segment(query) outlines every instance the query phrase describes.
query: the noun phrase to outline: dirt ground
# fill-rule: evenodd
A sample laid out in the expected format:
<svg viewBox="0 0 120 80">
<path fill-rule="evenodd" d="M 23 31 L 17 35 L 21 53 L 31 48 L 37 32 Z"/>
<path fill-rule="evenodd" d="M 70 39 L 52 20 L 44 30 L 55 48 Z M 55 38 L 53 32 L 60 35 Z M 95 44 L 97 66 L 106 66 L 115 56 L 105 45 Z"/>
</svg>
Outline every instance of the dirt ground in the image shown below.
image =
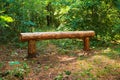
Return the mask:
<svg viewBox="0 0 120 80">
<path fill-rule="evenodd" d="M 44 80 L 120 80 L 120 61 L 119 57 L 117 60 L 112 60 L 108 58 L 106 60 L 105 56 L 101 55 L 99 55 L 101 52 L 101 50 L 94 50 L 94 49 L 88 52 L 83 51 L 82 49 L 80 50 L 71 51 L 71 53 L 68 52 L 68 53 L 61 54 L 57 52 L 56 46 L 52 45 L 50 45 L 46 48 L 47 49 L 40 52 L 38 49 L 38 54 L 36 58 L 28 59 L 26 58 L 27 54 L 27 49 L 13 48 L 15 47 L 6 46 L 8 47 L 0 45 L 0 61 L 4 63 L 4 65 L 0 68 L 1 70 L 1 72 L 5 72 L 6 70 L 10 70 L 14 68 L 14 67 L 9 65 L 9 62 L 12 61 L 18 61 L 21 63 L 26 62 L 29 67 L 30 70 L 29 71 L 26 76 L 25 74 L 22 79 L 13 77 L 7 78 L 7 80 Z M 112 71 L 117 72 L 114 74 L 108 74 L 103 72 L 99 72 L 98 74 L 98 71 L 100 71 L 105 67 L 108 65 L 113 65 L 115 64 L 117 65 L 117 69 L 111 69 L 110 67 L 110 71 Z M 54 79 L 59 76 L 61 73 L 62 75 L 62 79 Z M 70 75 L 66 75 L 65 72 L 66 71 L 67 71 L 71 73 Z M 92 68 L 93 69 L 85 73 L 85 70 L 90 70 L 88 69 Z M 95 63 L 95 60 L 99 60 L 97 61 Z M 101 62 L 98 61 L 101 60 Z M 5 77 L 7 76 L 2 76 Z M 109 71 L 107 72 L 109 73 Z M 9 77 L 8 75 L 7 77 Z M 105 60 L 102 60 L 103 59 Z"/>
</svg>

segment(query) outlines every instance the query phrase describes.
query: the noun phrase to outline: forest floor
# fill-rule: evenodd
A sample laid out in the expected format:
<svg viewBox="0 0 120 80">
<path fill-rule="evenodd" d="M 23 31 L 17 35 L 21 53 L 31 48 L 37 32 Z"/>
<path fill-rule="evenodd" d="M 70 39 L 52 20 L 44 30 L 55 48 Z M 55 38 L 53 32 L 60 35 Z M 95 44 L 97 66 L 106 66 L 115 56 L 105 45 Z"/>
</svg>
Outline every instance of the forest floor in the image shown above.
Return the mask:
<svg viewBox="0 0 120 80">
<path fill-rule="evenodd" d="M 66 52 L 58 52 L 58 48 L 54 45 L 53 44 L 49 44 L 45 49 L 38 50 L 38 54 L 36 58 L 28 59 L 26 58 L 27 54 L 27 48 L 23 49 L 19 48 L 15 48 L 14 46 L 10 46 L 0 45 L 0 80 L 120 80 L 120 45 L 115 45 L 111 47 L 99 47 L 89 50 L 91 51 L 86 52 L 81 49 L 82 50 L 70 50 Z"/>
</svg>

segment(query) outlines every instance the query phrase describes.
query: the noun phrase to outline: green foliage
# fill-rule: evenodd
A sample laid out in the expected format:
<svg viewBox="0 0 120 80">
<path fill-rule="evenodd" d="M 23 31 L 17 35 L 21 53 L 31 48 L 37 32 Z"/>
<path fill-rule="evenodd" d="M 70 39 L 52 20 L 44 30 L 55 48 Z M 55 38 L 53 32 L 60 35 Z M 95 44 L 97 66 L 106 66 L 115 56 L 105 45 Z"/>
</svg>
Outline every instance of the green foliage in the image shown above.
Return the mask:
<svg viewBox="0 0 120 80">
<path fill-rule="evenodd" d="M 19 78 L 19 79 L 23 79 L 24 75 L 28 74 L 29 70 L 29 66 L 25 63 L 21 63 L 22 64 L 18 67 L 13 68 L 15 69 L 9 70 L 9 75 L 11 76 L 15 76 Z M 16 62 L 11 61 L 13 62 L 10 62 L 10 66 L 21 64 L 19 62 L 15 61 Z"/>
<path fill-rule="evenodd" d="M 117 69 L 115 68 L 120 68 L 119 66 L 113 65 L 115 66 L 111 65 L 106 65 L 103 69 L 99 70 L 98 71 L 97 76 L 99 77 L 105 75 L 107 76 L 109 74 L 115 75 L 120 74 L 120 72 L 115 70 Z"/>
<path fill-rule="evenodd" d="M 85 80 L 83 79 L 88 80 L 97 80 L 99 78 L 95 77 L 97 76 L 92 73 L 93 68 L 90 68 L 90 67 L 86 69 L 83 68 L 81 72 L 76 73 L 74 74 L 81 77 L 78 79 L 75 80 Z"/>
<path fill-rule="evenodd" d="M 58 74 L 60 75 L 56 76 L 54 80 L 62 80 L 63 78 L 63 74 Z"/>
<path fill-rule="evenodd" d="M 3 67 L 4 63 L 2 62 L 0 62 L 0 69 Z"/>
<path fill-rule="evenodd" d="M 120 0 L 113 0 L 114 5 L 120 10 Z"/>
<path fill-rule="evenodd" d="M 111 47 L 106 48 L 102 54 L 103 55 L 104 55 L 110 58 L 111 59 L 119 59 L 120 57 L 120 48 L 119 50 L 120 46 L 115 47 L 114 49 L 112 48 L 114 45 L 110 45 L 113 46 Z"/>
<path fill-rule="evenodd" d="M 9 61 L 7 66 L 10 68 L 3 71 L 5 72 L 0 72 L 0 79 L 7 80 L 11 80 L 13 78 L 19 78 L 17 79 L 22 80 L 24 77 L 25 76 L 29 73 L 30 69 L 27 63 L 23 62 L 15 61 Z M 3 68 L 4 63 L 5 65 L 7 64 L 3 62 L 3 63 L 0 63 L 0 68 Z"/>
<path fill-rule="evenodd" d="M 91 0 L 88 0 L 84 1 L 77 1 L 74 3 L 73 4 L 75 5 L 71 5 L 71 9 L 69 11 L 66 16 L 68 17 L 68 18 L 64 20 L 68 22 L 65 22 L 69 24 L 65 24 L 70 27 L 71 27 L 72 30 L 95 30 L 96 34 L 96 38 L 99 34 L 100 38 L 100 39 L 105 40 L 110 40 L 114 35 L 113 36 L 114 27 L 116 24 L 120 24 L 117 22 L 115 22 L 120 20 L 119 17 L 117 10 L 113 7 L 112 8 L 112 3 L 113 2 L 109 1 L 110 2 L 97 0 L 95 1 Z M 79 5 L 76 5 L 77 4 Z M 107 37 L 109 38 L 106 38 Z"/>
<path fill-rule="evenodd" d="M 14 41 L 18 40 L 18 36 L 20 32 L 30 32 L 41 31 L 45 31 L 44 29 L 48 29 L 46 31 L 49 31 L 49 27 L 53 28 L 54 30 L 61 31 L 65 31 L 88 30 L 93 30 L 96 32 L 96 36 L 95 38 L 106 42 L 109 40 L 113 40 L 120 39 L 120 31 L 119 33 L 120 27 L 120 16 L 119 18 L 120 12 L 120 0 L 1 0 L 0 3 L 0 29 L 1 27 L 0 34 L 0 39 L 4 41 L 4 42 L 9 41 Z M 49 23 L 50 25 L 47 24 Z"/>
<path fill-rule="evenodd" d="M 44 67 L 46 71 L 47 70 L 51 67 L 49 66 L 46 66 Z"/>
<path fill-rule="evenodd" d="M 0 76 L 0 80 L 4 80 L 1 78 Z"/>
<path fill-rule="evenodd" d="M 15 21 L 11 18 L 11 17 L 3 15 L 5 16 L 2 16 L 1 14 L 0 19 L 0 24 L 1 28 L 8 27 L 10 26 L 7 24 L 7 23 Z"/>
<path fill-rule="evenodd" d="M 91 74 L 91 72 L 92 68 L 88 68 L 90 69 L 87 69 L 80 73 L 81 76 L 86 76 L 86 75 L 90 77 L 94 76 Z"/>
<path fill-rule="evenodd" d="M 112 0 L 107 1 L 103 0 L 104 1 L 96 0 L 89 0 L 81 1 L 83 0 L 79 1 L 80 0 L 75 1 L 73 0 L 69 1 L 63 0 L 65 1 L 60 1 L 60 2 L 58 6 L 58 3 L 56 8 L 57 8 L 55 12 L 55 15 L 58 15 L 58 19 L 60 19 L 61 24 L 58 28 L 58 30 L 95 30 L 96 34 L 96 37 L 97 39 L 99 35 L 100 40 L 108 41 L 109 40 L 113 39 L 113 37 L 117 34 L 119 34 L 119 32 L 116 32 L 115 28 L 116 29 L 118 30 L 118 28 L 114 27 L 120 23 L 119 13 L 117 9 L 113 6 L 114 4 Z M 120 28 L 119 25 L 118 27 Z M 62 4 L 62 8 L 61 6 Z M 59 5 L 60 7 L 58 7 Z"/>
<path fill-rule="evenodd" d="M 64 71 L 64 73 L 61 73 L 57 75 L 54 79 L 55 80 L 64 80 L 65 76 L 69 76 L 71 73 L 71 71 L 66 71 L 68 70 Z"/>
<path fill-rule="evenodd" d="M 65 71 L 66 76 L 67 75 L 70 75 L 71 73 L 71 71 Z"/>
</svg>

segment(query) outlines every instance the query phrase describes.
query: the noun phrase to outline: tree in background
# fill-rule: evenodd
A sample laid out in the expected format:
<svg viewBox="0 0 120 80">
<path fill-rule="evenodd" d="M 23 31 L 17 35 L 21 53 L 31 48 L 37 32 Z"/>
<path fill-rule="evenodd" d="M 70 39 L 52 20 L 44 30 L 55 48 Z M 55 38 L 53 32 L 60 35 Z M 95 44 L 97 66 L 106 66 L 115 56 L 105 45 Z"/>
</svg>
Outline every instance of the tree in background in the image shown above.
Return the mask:
<svg viewBox="0 0 120 80">
<path fill-rule="evenodd" d="M 5 38 L 4 41 L 7 38 L 12 39 L 13 41 L 18 39 L 18 37 L 17 37 L 20 32 L 26 32 L 37 31 L 41 31 L 43 27 L 44 28 L 49 30 L 49 27 L 53 28 L 56 30 L 63 30 L 61 31 L 70 30 L 74 31 L 77 30 L 95 30 L 96 34 L 96 39 L 107 41 L 113 39 L 120 38 L 119 33 L 120 35 L 120 0 L 1 0 L 0 3 L 0 28 L 1 26 L 4 28 L 1 28 L 0 33 L 4 33 L 4 36 L 0 34 L 2 38 Z M 14 36 L 14 38 L 11 38 L 11 36 Z M 6 21 L 7 19 L 8 21 L 8 22 Z"/>
</svg>

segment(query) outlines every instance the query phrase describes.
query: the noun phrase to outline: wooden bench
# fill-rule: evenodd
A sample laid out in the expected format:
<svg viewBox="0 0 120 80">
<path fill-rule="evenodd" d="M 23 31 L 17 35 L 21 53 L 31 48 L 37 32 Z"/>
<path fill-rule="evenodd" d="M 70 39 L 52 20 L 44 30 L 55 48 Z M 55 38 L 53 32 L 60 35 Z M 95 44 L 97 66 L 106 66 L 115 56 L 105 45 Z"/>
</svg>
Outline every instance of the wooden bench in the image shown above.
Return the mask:
<svg viewBox="0 0 120 80">
<path fill-rule="evenodd" d="M 23 41 L 28 41 L 28 57 L 30 58 L 31 56 L 31 58 L 36 56 L 36 41 L 38 40 L 42 40 L 55 39 L 59 39 L 70 38 L 74 38 L 83 39 L 84 43 L 84 48 L 82 48 L 86 51 L 90 50 L 89 49 L 89 38 L 94 36 L 95 34 L 95 32 L 93 31 L 72 31 L 70 32 L 40 32 L 26 33 L 20 33 L 20 40 Z"/>
</svg>

